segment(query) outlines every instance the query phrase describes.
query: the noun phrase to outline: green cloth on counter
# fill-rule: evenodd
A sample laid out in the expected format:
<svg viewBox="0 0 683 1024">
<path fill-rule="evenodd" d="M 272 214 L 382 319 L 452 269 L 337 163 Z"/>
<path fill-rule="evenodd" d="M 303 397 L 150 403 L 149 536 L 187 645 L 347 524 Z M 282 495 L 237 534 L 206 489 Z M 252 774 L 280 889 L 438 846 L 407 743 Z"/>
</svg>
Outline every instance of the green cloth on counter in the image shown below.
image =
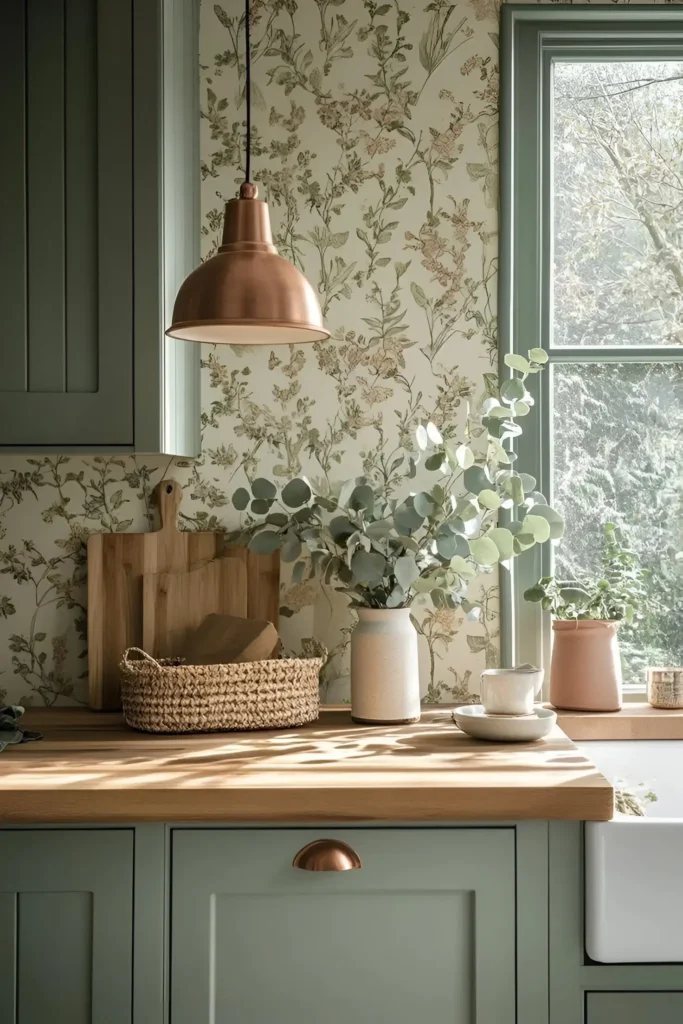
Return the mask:
<svg viewBox="0 0 683 1024">
<path fill-rule="evenodd" d="M 19 725 L 19 720 L 24 713 L 23 706 L 11 706 L 0 707 L 0 753 L 9 745 L 42 739 L 41 733 L 34 731 L 25 730 Z"/>
</svg>

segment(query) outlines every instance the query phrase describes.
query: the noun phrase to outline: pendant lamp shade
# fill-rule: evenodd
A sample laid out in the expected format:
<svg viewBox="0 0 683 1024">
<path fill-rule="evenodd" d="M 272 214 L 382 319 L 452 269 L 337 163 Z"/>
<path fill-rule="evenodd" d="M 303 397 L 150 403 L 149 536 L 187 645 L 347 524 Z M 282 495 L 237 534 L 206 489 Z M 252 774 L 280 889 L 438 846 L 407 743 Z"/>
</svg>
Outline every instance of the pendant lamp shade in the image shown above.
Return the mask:
<svg viewBox="0 0 683 1024">
<path fill-rule="evenodd" d="M 240 197 L 226 202 L 222 244 L 215 254 L 191 273 L 181 286 L 175 302 L 172 324 L 166 332 L 169 336 L 199 342 L 246 345 L 298 344 L 325 340 L 330 336 L 323 324 L 321 312 L 314 290 L 303 274 L 291 263 L 278 255 L 273 244 L 267 204 L 258 199 L 256 187 L 249 182 L 241 186 Z"/>
<path fill-rule="evenodd" d="M 222 243 L 216 254 L 203 263 L 188 276 L 180 288 L 174 305 L 173 322 L 165 333 L 176 338 L 199 342 L 240 345 L 298 344 L 326 340 L 330 335 L 323 324 L 321 311 L 314 291 L 304 275 L 292 264 L 278 255 L 273 244 L 267 204 L 257 199 L 257 188 L 249 181 L 251 162 L 251 85 L 250 0 L 244 0 L 246 125 L 245 142 L 245 180 L 240 189 L 239 198 L 226 202 Z"/>
</svg>

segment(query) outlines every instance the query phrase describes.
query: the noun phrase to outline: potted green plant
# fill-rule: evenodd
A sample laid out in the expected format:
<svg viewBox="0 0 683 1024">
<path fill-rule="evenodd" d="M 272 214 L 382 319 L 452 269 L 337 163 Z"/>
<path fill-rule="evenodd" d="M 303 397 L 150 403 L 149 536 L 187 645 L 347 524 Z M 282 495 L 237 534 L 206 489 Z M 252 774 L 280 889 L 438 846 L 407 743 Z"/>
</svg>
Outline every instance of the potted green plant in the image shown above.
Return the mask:
<svg viewBox="0 0 683 1024">
<path fill-rule="evenodd" d="M 564 709 L 594 711 L 615 711 L 621 708 L 622 686 L 621 662 L 617 633 L 620 623 L 632 624 L 638 619 L 645 597 L 645 576 L 636 554 L 625 546 L 621 533 L 613 523 L 607 523 L 604 528 L 604 544 L 601 575 L 587 575 L 578 581 L 560 582 L 553 577 L 545 577 L 524 593 L 525 600 L 539 603 L 553 615 L 553 644 L 550 678 L 550 700 L 554 706 Z"/>
<path fill-rule="evenodd" d="M 469 583 L 526 550 L 562 536 L 563 521 L 537 490 L 533 477 L 516 471 L 513 441 L 522 431 L 519 420 L 529 413 L 533 403 L 525 384 L 529 375 L 539 372 L 548 358 L 543 350 L 531 349 L 527 358 L 513 354 L 506 359 L 513 375 L 501 384 L 498 396 L 485 399 L 479 418 L 468 414 L 464 440 L 459 444 L 449 429 L 424 421 L 416 426 L 414 452 L 396 457 L 391 472 L 403 471 L 405 497 L 394 497 L 386 483 L 360 476 L 335 486 L 326 481 L 316 485 L 303 477 L 288 481 L 280 491 L 271 480 L 259 477 L 233 494 L 233 505 L 246 516 L 241 528 L 230 535 L 233 542 L 247 543 L 256 553 L 280 549 L 283 561 L 293 563 L 294 582 L 316 574 L 346 593 L 359 618 L 351 640 L 352 713 L 355 720 L 377 723 L 417 721 L 421 712 L 416 637 L 409 610 L 414 598 L 427 596 L 435 607 L 460 607 L 475 619 L 480 609 L 468 597 Z M 424 472 L 435 475 L 438 481 L 416 489 L 417 478 L 426 479 Z M 517 516 L 505 525 L 497 524 L 501 508 Z"/>
</svg>

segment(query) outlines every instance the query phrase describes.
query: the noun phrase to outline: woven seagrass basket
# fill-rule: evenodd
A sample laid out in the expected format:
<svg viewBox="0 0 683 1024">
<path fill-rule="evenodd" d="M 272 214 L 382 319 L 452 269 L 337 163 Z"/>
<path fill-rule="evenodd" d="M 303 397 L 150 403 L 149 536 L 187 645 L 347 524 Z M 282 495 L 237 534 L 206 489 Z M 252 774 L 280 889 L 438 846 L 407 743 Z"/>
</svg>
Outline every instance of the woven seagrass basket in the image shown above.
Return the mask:
<svg viewBox="0 0 683 1024">
<path fill-rule="evenodd" d="M 125 651 L 120 667 L 122 672 L 121 690 L 124 719 L 131 728 L 147 732 L 170 733 L 272 729 L 299 726 L 317 719 L 319 715 L 319 674 L 324 662 L 323 658 L 296 659 L 288 658 L 231 664 L 187 665 L 180 659 L 154 659 L 139 648 L 131 647 Z"/>
</svg>

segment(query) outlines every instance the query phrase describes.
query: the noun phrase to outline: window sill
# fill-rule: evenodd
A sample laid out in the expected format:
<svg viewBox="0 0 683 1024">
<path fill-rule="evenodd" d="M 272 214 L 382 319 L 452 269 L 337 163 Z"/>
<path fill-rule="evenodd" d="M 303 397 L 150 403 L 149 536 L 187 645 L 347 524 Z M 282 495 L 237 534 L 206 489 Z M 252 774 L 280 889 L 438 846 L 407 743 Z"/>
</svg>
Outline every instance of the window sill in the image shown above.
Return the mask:
<svg viewBox="0 0 683 1024">
<path fill-rule="evenodd" d="M 621 711 L 606 713 L 557 710 L 558 724 L 566 735 L 573 741 L 610 740 L 683 740 L 683 709 L 662 710 L 653 708 L 647 703 L 631 703 L 625 704 Z"/>
</svg>

